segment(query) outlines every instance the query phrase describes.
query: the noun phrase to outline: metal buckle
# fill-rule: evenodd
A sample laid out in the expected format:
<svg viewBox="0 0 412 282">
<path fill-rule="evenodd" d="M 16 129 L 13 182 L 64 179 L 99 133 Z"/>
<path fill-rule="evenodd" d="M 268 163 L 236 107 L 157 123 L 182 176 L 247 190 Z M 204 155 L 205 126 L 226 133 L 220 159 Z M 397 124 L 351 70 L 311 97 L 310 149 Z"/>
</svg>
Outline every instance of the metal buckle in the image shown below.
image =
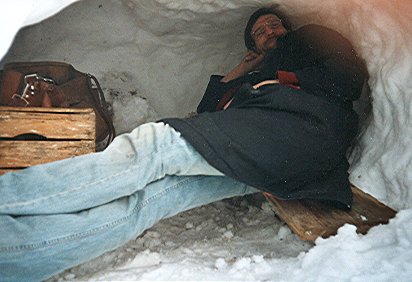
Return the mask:
<svg viewBox="0 0 412 282">
<path fill-rule="evenodd" d="M 29 105 L 29 101 L 27 99 L 20 95 L 16 93 L 14 95 L 13 93 L 12 99 L 14 99 L 18 98 L 24 101 L 26 104 L 25 106 L 28 106 Z"/>
<path fill-rule="evenodd" d="M 27 100 L 31 97 L 29 96 L 34 96 L 38 91 L 38 81 L 42 81 L 51 84 L 55 84 L 54 80 L 53 79 L 44 77 L 39 75 L 35 73 L 31 74 L 28 74 L 24 76 L 24 80 L 25 86 L 22 93 L 20 94 L 15 93 L 12 97 L 12 99 L 17 98 L 21 99 L 22 100 L 26 103 L 26 106 L 29 105 L 29 101 Z"/>
</svg>

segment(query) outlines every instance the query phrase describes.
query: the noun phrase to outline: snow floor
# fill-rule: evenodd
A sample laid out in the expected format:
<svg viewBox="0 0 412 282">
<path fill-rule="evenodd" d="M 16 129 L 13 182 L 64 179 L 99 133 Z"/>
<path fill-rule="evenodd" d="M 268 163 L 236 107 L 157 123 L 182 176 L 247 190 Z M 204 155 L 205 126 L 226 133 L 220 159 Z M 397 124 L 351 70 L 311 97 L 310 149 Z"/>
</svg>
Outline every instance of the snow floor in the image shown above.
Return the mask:
<svg viewBox="0 0 412 282">
<path fill-rule="evenodd" d="M 403 210 L 387 225 L 372 228 L 366 236 L 356 234 L 354 226 L 348 225 L 341 228 L 336 236 L 326 239 L 318 239 L 314 245 L 300 240 L 289 228 L 274 215 L 268 203 L 256 195 L 225 200 L 200 207 L 161 221 L 143 234 L 123 247 L 99 257 L 89 262 L 66 271 L 46 281 L 206 281 L 371 281 L 411 281 L 412 273 L 412 210 Z"/>
<path fill-rule="evenodd" d="M 273 214 L 268 203 L 256 195 L 225 200 L 200 207 L 161 221 L 136 239 L 131 241 L 122 248 L 106 254 L 90 262 L 65 272 L 49 281 L 84 280 L 96 281 L 107 280 L 235 280 L 267 280 L 273 273 L 265 260 L 274 260 L 294 258 L 311 248 L 311 244 L 301 241 Z"/>
</svg>

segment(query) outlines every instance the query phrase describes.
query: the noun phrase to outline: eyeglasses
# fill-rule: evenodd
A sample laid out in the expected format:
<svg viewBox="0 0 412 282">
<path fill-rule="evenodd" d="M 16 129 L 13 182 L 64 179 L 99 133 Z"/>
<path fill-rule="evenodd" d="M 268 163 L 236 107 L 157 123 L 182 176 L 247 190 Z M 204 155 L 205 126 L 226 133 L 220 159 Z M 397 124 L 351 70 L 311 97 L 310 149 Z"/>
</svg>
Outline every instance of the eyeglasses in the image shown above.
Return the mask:
<svg viewBox="0 0 412 282">
<path fill-rule="evenodd" d="M 258 28 L 253 32 L 251 34 L 252 37 L 256 40 L 260 38 L 265 33 L 266 27 L 268 27 L 273 30 L 279 28 L 281 25 L 282 27 L 282 20 L 278 19 L 276 20 L 270 20 Z"/>
</svg>

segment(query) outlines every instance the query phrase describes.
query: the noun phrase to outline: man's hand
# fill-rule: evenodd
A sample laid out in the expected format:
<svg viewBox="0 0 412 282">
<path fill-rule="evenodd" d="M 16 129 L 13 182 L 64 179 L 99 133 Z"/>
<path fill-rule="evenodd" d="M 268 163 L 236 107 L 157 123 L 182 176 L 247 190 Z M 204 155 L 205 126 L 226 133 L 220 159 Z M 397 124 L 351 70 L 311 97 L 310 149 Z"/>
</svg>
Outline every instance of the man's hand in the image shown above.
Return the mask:
<svg viewBox="0 0 412 282">
<path fill-rule="evenodd" d="M 224 82 L 228 82 L 242 76 L 246 75 L 246 74 L 259 68 L 264 59 L 264 55 L 251 51 L 250 51 L 246 53 L 241 62 L 220 81 Z"/>
<path fill-rule="evenodd" d="M 253 51 L 248 51 L 242 60 L 241 64 L 245 71 L 245 75 L 247 73 L 255 70 L 258 69 L 262 62 L 263 62 L 264 56 L 263 54 L 259 54 Z"/>
</svg>

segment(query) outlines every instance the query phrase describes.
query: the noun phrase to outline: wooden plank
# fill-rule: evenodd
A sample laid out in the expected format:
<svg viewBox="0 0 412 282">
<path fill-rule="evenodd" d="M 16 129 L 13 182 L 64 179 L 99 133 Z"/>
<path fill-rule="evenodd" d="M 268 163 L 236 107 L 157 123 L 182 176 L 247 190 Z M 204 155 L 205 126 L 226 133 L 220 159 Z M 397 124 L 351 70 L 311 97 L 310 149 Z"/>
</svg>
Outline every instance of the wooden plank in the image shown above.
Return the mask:
<svg viewBox="0 0 412 282">
<path fill-rule="evenodd" d="M 63 159 L 79 155 L 90 153 L 95 151 L 95 144 L 94 140 L 66 141 L 45 141 L 0 141 L 0 169 L 11 168 L 20 168 L 49 162 Z"/>
<path fill-rule="evenodd" d="M 385 224 L 396 215 L 396 211 L 380 202 L 375 198 L 356 187 L 352 186 L 353 196 L 353 204 L 352 209 L 348 211 L 342 210 L 327 204 L 313 200 L 280 200 L 266 193 L 264 193 L 276 214 L 291 228 L 291 230 L 303 240 L 314 242 L 318 237 L 326 238 L 336 234 L 338 229 L 346 223 L 356 225 L 358 233 L 366 234 L 371 227 L 381 224 Z"/>
<path fill-rule="evenodd" d="M 35 108 L 5 107 L 0 107 L 0 138 L 12 138 L 24 134 L 37 134 L 52 139 L 72 139 L 95 140 L 95 114 L 92 108 L 83 109 L 55 108 Z"/>
</svg>

